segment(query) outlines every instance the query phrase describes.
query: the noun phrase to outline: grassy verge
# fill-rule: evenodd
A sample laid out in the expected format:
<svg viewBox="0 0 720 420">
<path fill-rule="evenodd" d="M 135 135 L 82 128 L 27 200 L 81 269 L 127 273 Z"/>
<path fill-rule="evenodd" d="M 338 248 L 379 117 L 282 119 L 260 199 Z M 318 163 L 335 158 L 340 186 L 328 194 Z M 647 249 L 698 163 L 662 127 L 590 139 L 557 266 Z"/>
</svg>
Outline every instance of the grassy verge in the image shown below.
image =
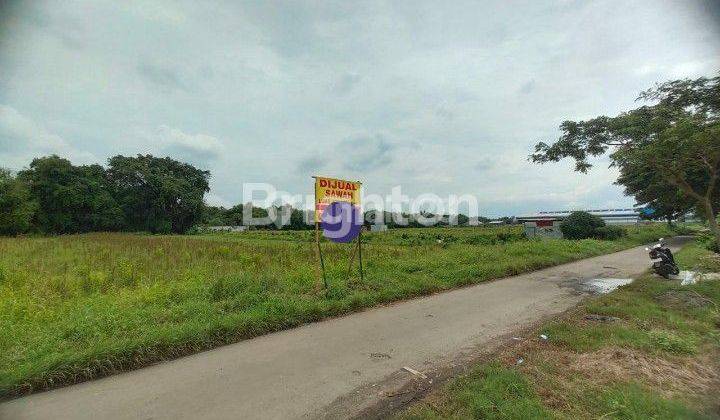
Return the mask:
<svg viewBox="0 0 720 420">
<path fill-rule="evenodd" d="M 407 419 L 468 418 L 577 418 L 668 419 L 717 418 L 720 414 L 717 397 L 720 393 L 720 320 L 720 280 L 709 280 L 690 286 L 683 286 L 648 275 L 608 295 L 591 300 L 561 319 L 543 326 L 531 337 L 501 353 L 496 361 L 475 367 L 470 373 L 455 380 L 398 416 Z M 720 260 L 698 245 L 693 243 L 677 255 L 682 267 L 720 272 Z M 602 315 L 615 318 L 609 321 L 589 320 L 587 315 Z M 542 332 L 550 338 L 547 342 L 537 338 Z"/>
<path fill-rule="evenodd" d="M 45 238 L 0 238 L 0 396 L 7 396 L 101 376 L 188 353 L 372 306 L 495 278 L 521 273 L 586 257 L 612 252 L 672 234 L 663 224 L 630 230 L 628 236 L 616 241 L 523 240 L 518 228 L 418 229 L 367 235 L 367 245 L 364 249 L 365 275 L 363 281 L 347 272 L 350 247 L 324 243 L 329 284 L 328 294 L 317 291 L 314 248 L 307 232 L 250 232 L 246 234 L 167 237 L 121 234 L 92 234 Z"/>
</svg>

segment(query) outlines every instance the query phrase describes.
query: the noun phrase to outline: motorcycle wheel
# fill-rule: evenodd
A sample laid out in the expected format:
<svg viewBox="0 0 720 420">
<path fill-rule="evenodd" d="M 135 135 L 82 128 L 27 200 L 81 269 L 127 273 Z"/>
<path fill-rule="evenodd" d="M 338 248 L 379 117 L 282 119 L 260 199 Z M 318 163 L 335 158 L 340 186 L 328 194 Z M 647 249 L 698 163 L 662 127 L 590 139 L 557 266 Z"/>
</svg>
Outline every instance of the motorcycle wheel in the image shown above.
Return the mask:
<svg viewBox="0 0 720 420">
<path fill-rule="evenodd" d="M 666 279 L 669 279 L 669 276 L 673 269 L 665 264 L 664 264 L 657 262 L 653 264 L 653 268 L 655 272 L 655 273 Z"/>
</svg>

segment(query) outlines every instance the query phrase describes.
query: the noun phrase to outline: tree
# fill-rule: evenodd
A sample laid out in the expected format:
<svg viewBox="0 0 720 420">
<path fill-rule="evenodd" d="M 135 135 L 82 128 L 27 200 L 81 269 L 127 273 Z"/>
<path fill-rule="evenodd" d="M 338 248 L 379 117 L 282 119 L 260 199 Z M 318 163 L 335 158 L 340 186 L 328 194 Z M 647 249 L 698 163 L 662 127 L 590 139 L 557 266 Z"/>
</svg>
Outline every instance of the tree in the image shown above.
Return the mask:
<svg viewBox="0 0 720 420">
<path fill-rule="evenodd" d="M 214 206 L 209 206 L 205 205 L 203 208 L 202 217 L 200 221 L 203 224 L 209 226 L 223 226 L 234 225 L 228 222 L 228 210 L 222 207 Z"/>
<path fill-rule="evenodd" d="M 717 213 L 720 206 L 720 91 L 720 77 L 708 78 L 703 77 L 693 80 L 688 79 L 665 82 L 641 93 L 638 99 L 649 104 L 613 117 L 602 116 L 586 121 L 565 121 L 561 125 L 562 136 L 552 146 L 540 141 L 535 147 L 535 152 L 529 159 L 538 163 L 555 162 L 568 157 L 575 160 L 575 170 L 585 172 L 592 166 L 588 161 L 588 157 L 599 156 L 609 152 L 612 164 L 620 168 L 621 176 L 618 180 L 631 193 L 643 201 L 671 205 L 675 197 L 686 197 L 690 206 L 695 206 L 705 213 L 717 247 L 720 248 L 720 229 L 717 222 Z M 629 179 L 638 176 L 646 176 L 647 181 L 633 183 Z"/>
<path fill-rule="evenodd" d="M 266 209 L 259 207 L 254 206 L 250 203 L 245 205 L 244 210 L 249 206 L 250 208 L 250 213 L 253 219 L 264 219 L 269 217 L 270 213 L 270 207 Z M 261 227 L 268 229 L 273 230 L 277 227 L 274 223 L 269 223 Z M 242 220 L 245 222 L 245 219 Z"/>
<path fill-rule="evenodd" d="M 312 215 L 305 211 L 299 209 L 291 208 L 291 213 L 288 228 L 294 230 L 305 230 L 314 229 L 314 225 L 306 222 L 306 220 L 313 220 Z"/>
<path fill-rule="evenodd" d="M 37 202 L 32 199 L 28 185 L 22 180 L 17 178 L 7 169 L 0 168 L 0 234 L 5 235 L 14 235 L 27 232 L 31 229 L 33 217 L 37 208 Z"/>
<path fill-rule="evenodd" d="M 168 157 L 158 158 L 151 155 L 137 155 L 137 157 L 127 157 L 118 155 L 109 159 L 108 175 L 115 195 L 124 212 L 129 228 L 133 230 L 145 230 L 155 233 L 182 233 L 199 221 L 202 216 L 204 194 L 209 191 L 209 172 L 198 169 L 189 164 L 179 162 Z"/>
<path fill-rule="evenodd" d="M 684 120 L 660 134 L 657 140 L 642 148 L 629 151 L 630 158 L 652 163 L 659 170 L 663 170 L 667 181 L 683 194 L 691 198 L 687 201 L 696 205 L 706 216 L 710 227 L 716 238 L 716 245 L 720 250 L 720 229 L 717 222 L 717 212 L 720 207 L 720 184 L 717 180 L 720 176 L 720 124 L 716 122 L 712 127 L 699 127 L 695 121 Z"/>
<path fill-rule="evenodd" d="M 625 161 L 620 167 L 620 175 L 616 183 L 625 186 L 625 194 L 634 196 L 637 204 L 644 206 L 650 212 L 641 214 L 641 218 L 656 220 L 665 220 L 672 226 L 672 221 L 693 210 L 693 201 L 685 194 L 669 182 L 651 165 L 639 159 Z"/>
<path fill-rule="evenodd" d="M 467 216 L 463 214 L 458 214 L 456 220 L 456 224 L 459 226 L 466 226 L 469 224 L 470 220 L 471 219 Z"/>
<path fill-rule="evenodd" d="M 110 191 L 105 170 L 100 165 L 75 166 L 68 160 L 54 155 L 33 159 L 28 169 L 18 173 L 18 178 L 27 184 L 32 198 L 37 202 L 37 210 L 33 219 L 34 226 L 40 232 L 56 234 L 120 229 L 123 225 L 123 215 Z"/>
<path fill-rule="evenodd" d="M 125 226 L 125 217 L 113 194 L 109 182 L 106 170 L 100 165 L 94 164 L 92 165 L 82 166 L 76 167 L 78 177 L 82 179 L 84 192 L 83 206 L 77 216 L 78 222 L 81 227 L 80 231 L 114 231 L 123 229 Z"/>
<path fill-rule="evenodd" d="M 229 225 L 242 226 L 243 224 L 243 214 L 244 204 L 238 204 L 227 210 L 226 215 L 227 220 Z M 250 203 L 245 205 L 251 205 Z"/>
</svg>

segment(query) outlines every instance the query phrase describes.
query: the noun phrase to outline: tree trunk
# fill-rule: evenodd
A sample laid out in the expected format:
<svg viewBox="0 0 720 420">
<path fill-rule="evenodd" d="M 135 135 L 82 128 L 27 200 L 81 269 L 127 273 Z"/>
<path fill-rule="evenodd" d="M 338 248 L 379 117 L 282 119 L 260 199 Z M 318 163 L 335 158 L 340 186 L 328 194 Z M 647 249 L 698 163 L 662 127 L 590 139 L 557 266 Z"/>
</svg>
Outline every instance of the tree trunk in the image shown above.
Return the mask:
<svg viewBox="0 0 720 420">
<path fill-rule="evenodd" d="M 711 231 L 715 237 L 715 248 L 716 252 L 720 252 L 720 228 L 717 222 L 717 216 L 713 210 L 711 202 L 707 199 L 704 204 L 705 209 L 708 219 L 708 223 Z"/>
</svg>

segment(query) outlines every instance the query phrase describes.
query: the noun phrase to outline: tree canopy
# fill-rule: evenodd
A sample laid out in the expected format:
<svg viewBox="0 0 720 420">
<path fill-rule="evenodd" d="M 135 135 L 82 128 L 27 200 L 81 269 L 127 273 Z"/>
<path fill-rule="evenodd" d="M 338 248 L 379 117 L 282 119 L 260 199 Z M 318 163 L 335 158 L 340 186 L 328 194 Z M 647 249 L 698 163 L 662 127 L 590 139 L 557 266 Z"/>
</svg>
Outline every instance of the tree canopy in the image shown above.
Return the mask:
<svg viewBox="0 0 720 420">
<path fill-rule="evenodd" d="M 37 202 L 33 200 L 27 184 L 16 178 L 9 170 L 0 168 L 0 234 L 7 235 L 13 235 L 26 232 L 32 227 L 32 219 L 37 207 Z"/>
<path fill-rule="evenodd" d="M 119 203 L 125 215 L 127 227 L 132 230 L 145 230 L 156 233 L 182 233 L 199 221 L 202 215 L 204 194 L 209 191 L 209 171 L 200 170 L 189 164 L 176 161 L 170 158 L 157 158 L 150 155 L 139 155 L 135 157 L 127 157 L 118 155 L 109 159 L 108 178 Z"/>
<path fill-rule="evenodd" d="M 135 157 L 116 156 L 110 159 L 108 170 L 99 165 L 74 166 L 69 160 L 54 155 L 35 159 L 15 177 L 7 170 L 0 170 L 0 234 L 16 234 L 31 231 L 50 234 L 121 230 L 183 233 L 200 220 L 204 206 L 203 197 L 209 189 L 209 173 L 169 158 L 157 158 L 150 155 L 139 155 Z"/>
<path fill-rule="evenodd" d="M 111 193 L 104 168 L 98 165 L 82 166 L 73 166 L 69 160 L 53 155 L 46 157 L 34 159 L 27 170 L 21 171 L 18 177 L 27 183 L 31 194 L 38 206 L 33 218 L 33 223 L 41 233 L 66 233 L 105 230 L 117 230 L 123 226 L 122 213 Z"/>
<path fill-rule="evenodd" d="M 680 214 L 693 207 L 704 213 L 716 238 L 716 244 L 720 247 L 720 231 L 716 220 L 720 202 L 720 85 L 720 77 L 708 78 L 702 77 L 694 80 L 688 79 L 665 82 L 643 92 L 637 98 L 646 104 L 613 117 L 601 116 L 585 121 L 565 121 L 560 126 L 562 136 L 551 145 L 540 141 L 529 159 L 537 163 L 556 162 L 565 158 L 574 159 L 576 171 L 585 172 L 592 166 L 589 158 L 609 153 L 613 165 L 618 167 L 621 174 L 617 182 L 625 187 L 626 193 L 635 196 L 638 203 L 652 205 L 662 217 Z"/>
</svg>

